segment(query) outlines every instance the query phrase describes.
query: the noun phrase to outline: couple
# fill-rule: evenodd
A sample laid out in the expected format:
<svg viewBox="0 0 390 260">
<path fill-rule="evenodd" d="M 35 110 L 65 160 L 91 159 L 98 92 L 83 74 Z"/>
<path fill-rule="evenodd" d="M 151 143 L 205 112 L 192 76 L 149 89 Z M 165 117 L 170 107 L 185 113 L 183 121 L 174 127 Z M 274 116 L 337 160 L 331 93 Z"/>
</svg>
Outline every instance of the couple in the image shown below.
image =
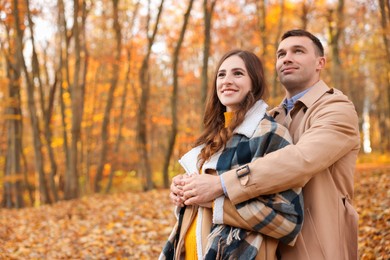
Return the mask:
<svg viewBox="0 0 390 260">
<path fill-rule="evenodd" d="M 276 69 L 280 80 L 286 90 L 286 97 L 280 106 L 266 113 L 267 106 L 262 99 L 265 87 L 262 63 L 253 53 L 237 50 L 225 54 L 218 65 L 214 80 L 214 86 L 210 91 L 204 118 L 204 131 L 195 143 L 195 147 L 179 160 L 188 174 L 175 177 L 172 182 L 170 196 L 177 208 L 177 221 L 159 259 L 357 259 L 357 214 L 351 203 L 353 196 L 353 175 L 360 144 L 357 115 L 353 105 L 340 91 L 328 87 L 320 78 L 320 73 L 325 64 L 324 49 L 319 39 L 305 30 L 290 30 L 283 35 L 277 51 Z"/>
</svg>

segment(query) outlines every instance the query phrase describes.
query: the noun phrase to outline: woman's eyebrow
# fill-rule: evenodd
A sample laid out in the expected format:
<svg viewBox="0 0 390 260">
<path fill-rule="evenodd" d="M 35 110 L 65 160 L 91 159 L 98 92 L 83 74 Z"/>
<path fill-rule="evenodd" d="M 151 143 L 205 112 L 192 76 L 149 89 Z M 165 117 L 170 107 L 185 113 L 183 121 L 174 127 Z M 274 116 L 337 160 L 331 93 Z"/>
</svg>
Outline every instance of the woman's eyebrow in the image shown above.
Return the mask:
<svg viewBox="0 0 390 260">
<path fill-rule="evenodd" d="M 231 69 L 234 71 L 238 70 L 243 71 L 247 71 L 243 68 L 239 67 Z"/>
</svg>

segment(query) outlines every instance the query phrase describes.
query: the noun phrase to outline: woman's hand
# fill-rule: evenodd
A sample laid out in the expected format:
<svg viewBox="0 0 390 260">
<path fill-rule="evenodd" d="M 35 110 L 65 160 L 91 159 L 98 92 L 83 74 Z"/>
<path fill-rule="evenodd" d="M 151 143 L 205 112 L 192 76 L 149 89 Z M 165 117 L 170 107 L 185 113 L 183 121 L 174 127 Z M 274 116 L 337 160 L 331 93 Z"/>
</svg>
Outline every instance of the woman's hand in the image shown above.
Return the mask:
<svg viewBox="0 0 390 260">
<path fill-rule="evenodd" d="M 181 180 L 187 175 L 182 174 L 180 175 L 178 175 L 173 178 L 172 181 L 170 188 L 170 198 L 172 202 L 175 206 L 182 207 L 184 206 L 184 200 L 183 195 L 184 193 L 182 189 L 182 184 Z"/>
</svg>

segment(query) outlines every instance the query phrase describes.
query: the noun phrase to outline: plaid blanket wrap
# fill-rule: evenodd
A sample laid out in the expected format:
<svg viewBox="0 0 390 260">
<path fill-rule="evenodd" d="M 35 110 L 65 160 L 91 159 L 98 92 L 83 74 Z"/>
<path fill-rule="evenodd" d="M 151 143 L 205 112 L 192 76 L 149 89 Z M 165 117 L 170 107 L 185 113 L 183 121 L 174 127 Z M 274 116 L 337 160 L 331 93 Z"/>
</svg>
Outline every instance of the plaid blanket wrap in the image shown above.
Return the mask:
<svg viewBox="0 0 390 260">
<path fill-rule="evenodd" d="M 261 196 L 239 204 L 235 205 L 238 213 L 252 228 L 251 230 L 225 225 L 222 219 L 216 218 L 218 208 L 223 211 L 224 196 L 216 199 L 214 206 L 213 224 L 206 247 L 206 251 L 202 253 L 202 258 L 207 260 L 222 259 L 239 259 L 246 260 L 255 259 L 260 248 L 265 235 L 275 238 L 284 244 L 293 245 L 303 224 L 303 200 L 301 187 L 274 194 Z M 291 140 L 287 129 L 275 122 L 264 110 L 263 114 L 256 113 L 257 120 L 243 120 L 244 128 L 239 128 L 223 150 L 213 156 L 214 165 L 215 169 L 219 175 L 229 170 L 237 168 L 267 154 L 282 148 L 290 144 Z M 178 223 L 176 223 L 164 247 L 159 259 L 174 259 L 175 241 L 178 237 Z M 249 128 L 250 134 L 245 127 L 249 124 L 257 124 Z M 255 108 L 255 112 L 260 112 Z"/>
<path fill-rule="evenodd" d="M 280 193 L 263 196 L 258 197 L 236 205 L 236 208 L 241 217 L 252 227 L 252 230 L 245 230 L 240 228 L 224 225 L 221 223 L 213 225 L 206 249 L 205 256 L 205 260 L 218 259 L 255 259 L 263 240 L 263 234 L 276 238 L 281 242 L 286 244 L 293 245 L 299 232 L 300 232 L 303 222 L 303 203 L 302 188 L 288 190 Z M 216 169 L 219 175 L 229 170 L 237 168 L 267 154 L 282 148 L 290 144 L 289 137 L 286 137 L 286 129 L 275 122 L 271 116 L 265 114 L 253 136 L 249 138 L 245 135 L 235 134 L 219 157 L 217 162 Z"/>
</svg>

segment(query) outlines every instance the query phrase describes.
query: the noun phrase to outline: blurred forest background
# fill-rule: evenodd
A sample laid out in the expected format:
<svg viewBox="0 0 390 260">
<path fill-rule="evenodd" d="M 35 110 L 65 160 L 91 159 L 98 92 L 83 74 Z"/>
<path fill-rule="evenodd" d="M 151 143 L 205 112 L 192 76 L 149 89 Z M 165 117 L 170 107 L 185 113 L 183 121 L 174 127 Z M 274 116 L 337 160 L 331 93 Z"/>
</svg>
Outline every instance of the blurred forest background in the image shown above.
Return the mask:
<svg viewBox="0 0 390 260">
<path fill-rule="evenodd" d="M 283 32 L 295 28 L 308 29 L 320 38 L 326 49 L 327 64 L 322 76 L 327 83 L 342 90 L 354 103 L 359 116 L 362 146 L 355 177 L 355 206 L 359 214 L 359 259 L 387 259 L 390 254 L 390 114 L 390 4 L 388 0 L 154 0 L 0 0 L 0 259 L 156 259 L 174 223 L 168 187 L 173 175 L 183 172 L 176 160 L 192 146 L 202 127 L 202 116 L 207 91 L 218 60 L 228 49 L 241 48 L 256 52 L 264 61 L 269 89 L 267 101 L 272 108 L 285 97 L 274 68 L 276 47 Z"/>
<path fill-rule="evenodd" d="M 301 28 L 309 30 L 319 37 L 326 48 L 327 68 L 323 73 L 324 80 L 331 86 L 341 89 L 355 104 L 360 120 L 362 146 L 361 153 L 386 154 L 390 149 L 390 6 L 389 0 L 205 0 L 199 1 L 147 0 L 0 0 L 0 187 L 1 205 L 9 209 L 46 204 L 109 191 L 142 191 L 168 187 L 171 177 L 182 171 L 177 162 L 178 157 L 189 149 L 201 130 L 203 109 L 207 90 L 218 59 L 227 51 L 236 48 L 251 50 L 260 56 L 265 64 L 269 92 L 267 102 L 273 107 L 282 100 L 284 93 L 277 79 L 274 67 L 275 53 L 281 34 L 288 29 Z"/>
</svg>

